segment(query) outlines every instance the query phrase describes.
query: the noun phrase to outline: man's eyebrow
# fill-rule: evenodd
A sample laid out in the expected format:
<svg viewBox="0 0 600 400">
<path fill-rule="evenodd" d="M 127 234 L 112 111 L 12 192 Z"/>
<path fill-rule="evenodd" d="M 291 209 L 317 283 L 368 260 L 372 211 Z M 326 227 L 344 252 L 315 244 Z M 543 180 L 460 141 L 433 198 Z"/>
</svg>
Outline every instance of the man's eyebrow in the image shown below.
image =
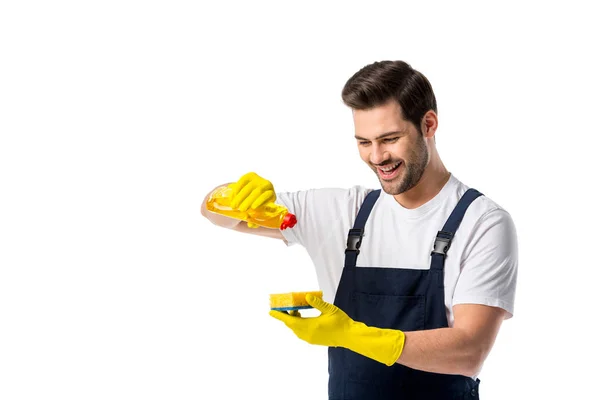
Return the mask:
<svg viewBox="0 0 600 400">
<path fill-rule="evenodd" d="M 392 132 L 387 132 L 380 135 L 375 138 L 375 140 L 381 139 L 386 137 L 403 133 L 403 131 L 390 131 Z M 355 135 L 355 138 L 358 140 L 370 140 L 357 135 Z"/>
</svg>

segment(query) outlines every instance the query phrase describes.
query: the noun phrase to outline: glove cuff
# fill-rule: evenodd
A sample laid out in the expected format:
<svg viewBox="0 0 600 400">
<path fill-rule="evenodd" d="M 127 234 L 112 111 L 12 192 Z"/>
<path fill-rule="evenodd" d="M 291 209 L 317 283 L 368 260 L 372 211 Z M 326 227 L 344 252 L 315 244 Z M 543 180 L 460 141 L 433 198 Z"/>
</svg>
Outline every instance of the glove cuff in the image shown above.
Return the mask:
<svg viewBox="0 0 600 400">
<path fill-rule="evenodd" d="M 352 344 L 348 348 L 353 351 L 389 366 L 394 365 L 400 356 L 403 350 L 405 341 L 405 333 L 399 330 L 387 329 L 366 326 L 364 323 L 355 322 L 352 326 L 353 337 Z"/>
</svg>

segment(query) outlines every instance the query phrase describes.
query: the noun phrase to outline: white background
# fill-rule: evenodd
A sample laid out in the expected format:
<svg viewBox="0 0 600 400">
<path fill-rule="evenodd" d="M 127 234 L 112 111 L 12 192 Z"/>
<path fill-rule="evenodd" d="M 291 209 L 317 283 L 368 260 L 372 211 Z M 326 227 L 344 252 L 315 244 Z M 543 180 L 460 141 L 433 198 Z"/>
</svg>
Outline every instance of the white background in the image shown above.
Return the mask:
<svg viewBox="0 0 600 400">
<path fill-rule="evenodd" d="M 598 315 L 598 165 L 598 24 L 589 2 L 495 2 L 393 2 L 389 3 L 263 2 L 230 3 L 125 0 L 94 2 L 1 2 L 0 21 L 0 399 L 325 399 L 327 390 L 327 349 L 306 344 L 268 314 L 268 294 L 318 289 L 313 266 L 302 248 L 217 228 L 199 215 L 200 203 L 209 190 L 253 170 L 271 180 L 278 191 L 320 187 L 377 186 L 376 176 L 358 158 L 350 112 L 339 99 L 343 84 L 358 68 L 377 60 L 401 58 L 426 75 L 433 84 L 439 107 L 438 150 L 451 173 L 505 207 L 513 216 L 519 235 L 520 265 L 515 317 L 505 323 L 481 375 L 483 399 L 595 398 L 598 355 L 597 332 L 590 327 Z"/>
</svg>

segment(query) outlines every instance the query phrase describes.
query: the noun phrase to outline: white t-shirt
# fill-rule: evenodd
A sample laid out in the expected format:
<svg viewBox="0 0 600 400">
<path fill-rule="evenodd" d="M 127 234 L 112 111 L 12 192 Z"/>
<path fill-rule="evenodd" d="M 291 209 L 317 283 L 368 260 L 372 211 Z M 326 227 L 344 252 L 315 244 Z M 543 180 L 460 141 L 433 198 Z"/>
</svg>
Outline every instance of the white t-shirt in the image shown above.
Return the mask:
<svg viewBox="0 0 600 400">
<path fill-rule="evenodd" d="M 507 319 L 513 316 L 518 264 L 518 252 L 516 231 L 510 214 L 484 194 L 470 204 L 448 250 L 444 268 L 445 292 L 445 302 L 449 326 L 453 327 L 452 305 L 464 303 L 474 303 L 503 308 L 508 312 Z M 450 179 L 436 196 L 426 203 L 414 209 L 406 209 L 391 196 L 382 191 L 368 218 L 357 262 L 357 267 L 373 267 L 430 269 L 431 253 L 437 232 L 442 229 L 448 217 L 468 187 L 451 174 Z M 299 244 L 304 247 L 315 265 L 318 283 L 325 301 L 333 302 L 344 264 L 347 235 L 353 224 L 365 197 L 372 189 L 356 186 L 349 189 L 327 188 L 295 192 L 277 193 L 277 203 L 284 205 L 299 219 L 294 227 L 281 231 L 289 245 Z"/>
</svg>

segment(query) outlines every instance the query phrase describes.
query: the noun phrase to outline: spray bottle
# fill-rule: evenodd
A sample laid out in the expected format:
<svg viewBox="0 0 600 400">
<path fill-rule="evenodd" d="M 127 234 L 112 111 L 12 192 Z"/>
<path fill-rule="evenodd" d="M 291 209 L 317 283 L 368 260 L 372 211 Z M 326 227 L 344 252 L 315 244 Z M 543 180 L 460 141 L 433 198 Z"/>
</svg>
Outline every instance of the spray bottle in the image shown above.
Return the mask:
<svg viewBox="0 0 600 400">
<path fill-rule="evenodd" d="M 292 228 L 297 222 L 295 215 L 289 212 L 286 207 L 270 202 L 266 203 L 255 209 L 250 209 L 243 211 L 233 209 L 230 205 L 232 198 L 232 189 L 227 186 L 220 186 L 211 193 L 207 200 L 207 210 L 219 214 L 232 218 L 252 223 L 264 227 L 274 229 L 281 229 Z"/>
</svg>

